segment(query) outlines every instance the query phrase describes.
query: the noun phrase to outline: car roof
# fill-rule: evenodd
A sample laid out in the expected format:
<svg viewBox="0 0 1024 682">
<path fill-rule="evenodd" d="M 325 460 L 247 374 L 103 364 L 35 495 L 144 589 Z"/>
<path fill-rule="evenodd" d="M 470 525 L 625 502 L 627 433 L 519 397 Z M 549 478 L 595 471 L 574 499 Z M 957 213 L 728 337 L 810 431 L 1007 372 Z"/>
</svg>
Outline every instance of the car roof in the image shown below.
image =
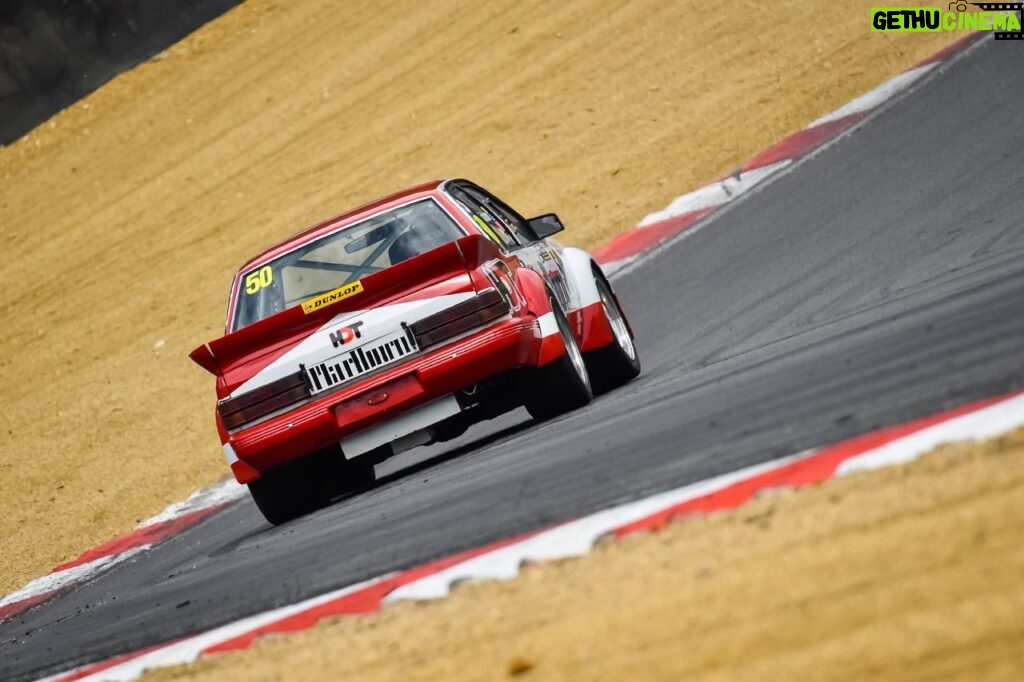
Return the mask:
<svg viewBox="0 0 1024 682">
<path fill-rule="evenodd" d="M 312 241 L 387 208 L 391 204 L 398 205 L 420 198 L 431 197 L 446 180 L 434 180 L 383 197 L 328 219 L 292 235 L 272 246 L 250 259 L 239 268 L 239 272 L 246 271 L 256 264 L 272 260 L 302 244 Z"/>
</svg>

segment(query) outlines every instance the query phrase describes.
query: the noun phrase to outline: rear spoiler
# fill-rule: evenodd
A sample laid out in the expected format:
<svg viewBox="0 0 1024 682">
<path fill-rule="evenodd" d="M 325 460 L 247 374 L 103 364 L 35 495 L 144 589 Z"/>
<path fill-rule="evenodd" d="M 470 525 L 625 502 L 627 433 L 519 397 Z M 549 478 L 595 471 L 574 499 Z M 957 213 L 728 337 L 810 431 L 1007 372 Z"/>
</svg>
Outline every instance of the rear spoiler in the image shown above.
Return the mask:
<svg viewBox="0 0 1024 682">
<path fill-rule="evenodd" d="M 204 344 L 192 350 L 189 356 L 195 363 L 215 376 L 221 376 L 222 373 L 214 356 L 208 345 Z"/>
<path fill-rule="evenodd" d="M 494 244 L 481 235 L 471 234 L 358 280 L 362 290 L 355 294 L 308 312 L 299 304 L 195 348 L 188 356 L 198 365 L 215 376 L 222 376 L 243 362 L 291 344 L 295 338 L 322 325 L 333 317 L 343 312 L 363 310 L 399 297 L 409 292 L 444 280 L 458 273 L 471 271 L 484 262 L 499 257 L 500 253 Z"/>
</svg>

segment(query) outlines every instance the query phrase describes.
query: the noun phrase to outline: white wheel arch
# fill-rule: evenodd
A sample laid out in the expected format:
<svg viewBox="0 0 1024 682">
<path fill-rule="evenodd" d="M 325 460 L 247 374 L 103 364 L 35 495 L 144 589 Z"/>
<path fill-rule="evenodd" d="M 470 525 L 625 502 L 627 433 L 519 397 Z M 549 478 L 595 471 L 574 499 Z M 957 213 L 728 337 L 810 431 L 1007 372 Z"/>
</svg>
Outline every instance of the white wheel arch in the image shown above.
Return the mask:
<svg viewBox="0 0 1024 682">
<path fill-rule="evenodd" d="M 595 282 L 594 274 L 592 269 L 593 259 L 589 253 L 581 249 L 572 247 L 564 247 L 560 254 L 563 264 L 565 275 L 571 282 L 570 291 L 571 304 L 569 310 L 577 310 L 600 301 L 600 295 Z"/>
</svg>

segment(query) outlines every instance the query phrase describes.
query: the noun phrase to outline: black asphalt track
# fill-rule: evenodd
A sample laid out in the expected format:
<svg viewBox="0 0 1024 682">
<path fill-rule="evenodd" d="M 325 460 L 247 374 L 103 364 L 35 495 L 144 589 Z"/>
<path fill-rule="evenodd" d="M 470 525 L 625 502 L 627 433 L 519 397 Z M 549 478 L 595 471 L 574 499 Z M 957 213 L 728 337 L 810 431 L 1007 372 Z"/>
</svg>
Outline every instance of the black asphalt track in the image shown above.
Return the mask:
<svg viewBox="0 0 1024 682">
<path fill-rule="evenodd" d="M 622 502 L 1021 387 L 1024 380 L 1024 91 L 1016 81 L 1024 44 L 986 40 L 790 172 L 746 197 L 614 282 L 637 333 L 645 371 L 637 381 L 566 417 L 537 426 L 519 412 L 471 431 L 469 440 L 431 451 L 440 456 L 386 478 L 377 488 L 286 526 L 270 528 L 247 499 L 68 594 L 0 626 L 0 679 L 31 678 L 199 631 L 248 615 Z"/>
</svg>

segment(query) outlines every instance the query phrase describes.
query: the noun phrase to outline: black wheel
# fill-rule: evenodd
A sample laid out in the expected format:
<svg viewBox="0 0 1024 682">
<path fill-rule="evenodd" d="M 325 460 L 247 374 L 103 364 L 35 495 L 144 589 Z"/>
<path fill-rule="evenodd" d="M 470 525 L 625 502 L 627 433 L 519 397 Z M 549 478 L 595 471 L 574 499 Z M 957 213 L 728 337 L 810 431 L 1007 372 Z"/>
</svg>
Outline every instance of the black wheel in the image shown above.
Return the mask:
<svg viewBox="0 0 1024 682">
<path fill-rule="evenodd" d="M 278 525 L 295 519 L 327 506 L 333 497 L 348 492 L 354 492 L 370 486 L 374 480 L 373 461 L 362 459 L 346 461 L 338 448 L 332 448 L 327 451 L 315 453 L 266 474 L 258 480 L 248 484 L 249 491 L 257 507 L 268 522 Z"/>
<path fill-rule="evenodd" d="M 281 470 L 267 473 L 259 479 L 248 484 L 249 491 L 258 509 L 269 523 L 277 525 L 300 517 L 328 504 L 329 498 L 322 481 L 315 478 L 308 480 L 296 474 L 296 467 L 292 466 Z"/>
<path fill-rule="evenodd" d="M 566 352 L 561 358 L 537 370 L 535 378 L 528 388 L 528 396 L 525 405 L 529 413 L 539 421 L 547 420 L 586 405 L 591 401 L 593 394 L 584 359 L 565 316 L 556 300 L 549 293 L 549 299 L 559 333 L 565 346 Z"/>
<path fill-rule="evenodd" d="M 627 383 L 640 374 L 641 364 L 626 319 L 606 279 L 600 271 L 595 270 L 594 274 L 602 306 L 611 327 L 613 342 L 607 346 L 586 353 L 585 362 L 596 394 L 604 393 Z"/>
</svg>

